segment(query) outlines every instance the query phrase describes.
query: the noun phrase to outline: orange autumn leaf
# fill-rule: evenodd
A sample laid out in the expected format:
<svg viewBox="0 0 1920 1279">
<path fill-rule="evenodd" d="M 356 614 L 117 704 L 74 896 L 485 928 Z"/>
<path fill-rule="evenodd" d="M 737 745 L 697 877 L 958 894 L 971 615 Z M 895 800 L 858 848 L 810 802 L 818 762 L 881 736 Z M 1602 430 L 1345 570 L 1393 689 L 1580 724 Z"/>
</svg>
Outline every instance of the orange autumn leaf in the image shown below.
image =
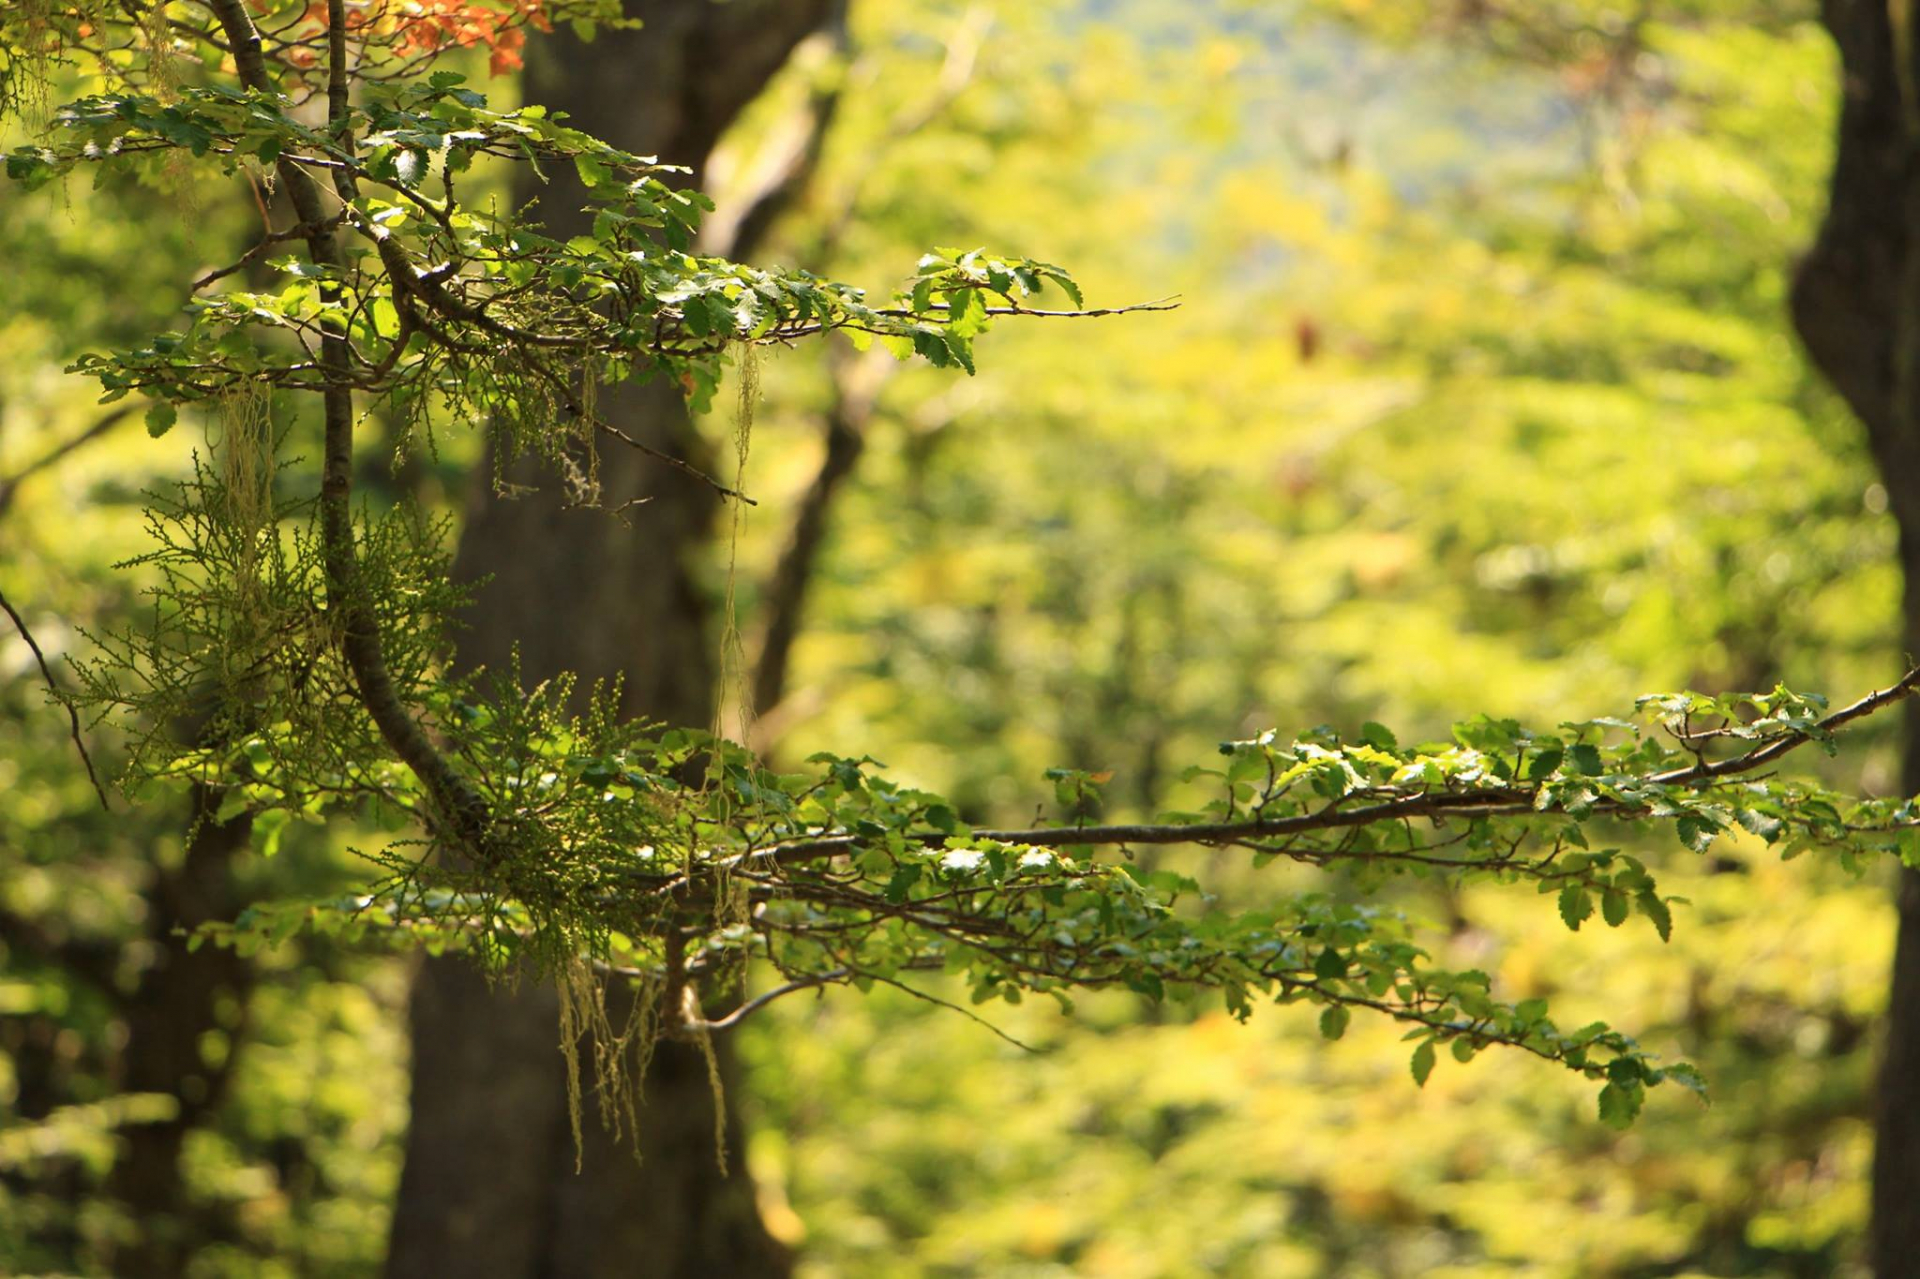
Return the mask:
<svg viewBox="0 0 1920 1279">
<path fill-rule="evenodd" d="M 553 30 L 545 0 L 407 0 L 403 3 L 354 6 L 348 13 L 347 26 L 358 33 L 376 32 L 391 39 L 391 48 L 406 56 L 425 55 L 452 48 L 487 48 L 491 73 L 500 76 L 523 66 L 524 28 L 529 25 L 543 31 Z M 326 29 L 328 7 L 325 0 L 311 0 L 294 26 L 316 32 Z M 264 9 L 272 0 L 248 0 L 255 8 Z"/>
</svg>

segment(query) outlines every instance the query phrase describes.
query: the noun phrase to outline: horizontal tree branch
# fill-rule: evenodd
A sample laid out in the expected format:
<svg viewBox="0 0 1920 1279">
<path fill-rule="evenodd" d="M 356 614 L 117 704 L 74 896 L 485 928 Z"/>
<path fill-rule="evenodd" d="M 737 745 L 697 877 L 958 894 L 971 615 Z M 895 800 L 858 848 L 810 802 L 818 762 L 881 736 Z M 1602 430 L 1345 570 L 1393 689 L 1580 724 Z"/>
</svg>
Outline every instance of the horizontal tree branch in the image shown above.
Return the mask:
<svg viewBox="0 0 1920 1279">
<path fill-rule="evenodd" d="M 1084 845 L 1120 845 L 1227 844 L 1424 818 L 1515 815 L 1534 813 L 1538 787 L 1508 785 L 1469 791 L 1418 792 L 1348 809 L 1338 799 L 1317 810 L 1283 817 L 1190 823 L 1145 823 L 1011 829 L 975 829 L 972 836 L 1003 843 L 1055 848 Z M 1920 667 L 1887 688 L 1876 691 L 1820 720 L 1813 730 L 1791 730 L 1740 755 L 1654 774 L 1640 780 L 1653 786 L 1687 786 L 1751 773 L 1805 744 L 1912 695 L 1920 686 Z M 784 843 L 733 859 L 740 862 L 766 857 L 783 864 L 840 855 L 863 845 L 861 836 L 832 835 Z M 1596 811 L 1623 814 L 1637 810 L 1619 801 L 1601 798 L 1593 805 Z M 919 838 L 929 847 L 943 847 L 949 836 L 929 832 Z"/>
<path fill-rule="evenodd" d="M 0 518 L 4 517 L 10 507 L 21 484 L 30 477 L 51 467 L 73 452 L 106 434 L 133 413 L 133 405 L 123 404 L 111 409 L 78 434 L 64 441 L 12 474 L 0 479 Z"/>
</svg>

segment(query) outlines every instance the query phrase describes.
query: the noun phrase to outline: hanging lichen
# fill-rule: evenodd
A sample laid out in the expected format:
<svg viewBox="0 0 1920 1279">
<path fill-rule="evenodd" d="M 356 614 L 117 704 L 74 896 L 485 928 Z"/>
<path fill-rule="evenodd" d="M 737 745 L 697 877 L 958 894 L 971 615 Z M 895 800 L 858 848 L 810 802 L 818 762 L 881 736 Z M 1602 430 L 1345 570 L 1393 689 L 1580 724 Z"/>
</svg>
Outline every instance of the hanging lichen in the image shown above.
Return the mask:
<svg viewBox="0 0 1920 1279">
<path fill-rule="evenodd" d="M 661 981 L 651 976 L 635 976 L 624 993 L 626 1010 L 617 1027 L 609 1011 L 610 979 L 577 955 L 562 968 L 558 979 L 560 1048 L 566 1064 L 569 1120 L 575 1147 L 577 1173 L 583 1160 L 584 1080 L 590 1079 L 600 1120 L 615 1140 L 631 1138 L 636 1159 L 639 1154 L 639 1110 L 644 1080 L 661 1034 Z M 589 1044 L 590 1056 L 583 1062 L 581 1044 Z"/>
<path fill-rule="evenodd" d="M 64 55 L 66 44 L 61 27 L 53 21 L 58 11 L 53 0 L 14 0 L 13 14 L 5 20 L 9 39 L 0 40 L 0 115 L 17 115 L 31 132 L 38 132 L 47 122 L 50 104 L 50 69 Z"/>
<path fill-rule="evenodd" d="M 229 681 L 245 678 L 264 660 L 263 648 L 283 632 L 282 604 L 263 575 L 262 562 L 278 543 L 277 513 L 273 500 L 274 473 L 270 394 L 261 383 L 241 383 L 219 398 L 209 445 L 219 477 L 217 519 L 223 521 L 232 549 L 232 583 L 234 595 L 227 638 L 219 654 Z"/>
</svg>

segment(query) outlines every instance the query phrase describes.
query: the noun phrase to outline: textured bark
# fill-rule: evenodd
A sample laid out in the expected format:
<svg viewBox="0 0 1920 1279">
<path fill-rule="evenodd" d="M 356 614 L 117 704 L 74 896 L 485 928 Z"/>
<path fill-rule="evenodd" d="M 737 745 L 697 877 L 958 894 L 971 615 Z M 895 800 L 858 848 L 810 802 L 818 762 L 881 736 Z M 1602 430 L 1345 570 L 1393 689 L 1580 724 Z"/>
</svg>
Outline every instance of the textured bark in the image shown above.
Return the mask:
<svg viewBox="0 0 1920 1279">
<path fill-rule="evenodd" d="M 712 1101 L 704 1061 L 685 1045 L 661 1043 L 646 1082 L 638 1161 L 588 1120 L 580 1174 L 575 1175 L 554 994 L 544 988 L 494 989 L 458 961 L 427 961 L 413 989 L 413 1120 L 387 1267 L 391 1276 L 523 1277 L 784 1275 L 790 1268 L 785 1251 L 764 1229 L 743 1163 L 737 1115 L 727 1115 L 730 1177 L 717 1169 Z M 700 726 L 710 719 L 713 666 L 710 608 L 694 574 L 694 559 L 710 541 L 717 505 L 713 490 L 670 467 L 615 445 L 601 457 L 601 510 L 567 510 L 550 476 L 514 474 L 541 491 L 512 501 L 476 491 L 454 570 L 463 581 L 486 579 L 462 641 L 462 662 L 504 670 L 518 645 L 521 672 L 531 682 L 568 669 L 588 678 L 622 676 L 626 713 Z M 645 25 L 582 45 L 558 35 L 530 50 L 527 95 L 622 148 L 698 168 L 728 124 L 829 12 L 829 0 L 653 0 L 627 7 Z M 609 388 L 598 402 L 603 415 L 636 439 L 701 463 L 681 396 L 668 385 Z M 558 175 L 539 195 L 549 224 L 571 234 L 578 191 Z M 733 1066 L 721 1039 L 723 1074 Z"/>
<path fill-rule="evenodd" d="M 1891 11 L 1912 0 L 1824 0 L 1823 17 L 1841 52 L 1844 93 L 1828 212 L 1815 244 L 1797 274 L 1792 302 L 1794 322 L 1813 360 L 1863 421 L 1899 526 L 1899 555 L 1905 578 L 1903 651 L 1920 654 L 1920 251 L 1920 105 L 1911 96 L 1920 67 L 1910 46 L 1904 68 Z M 1887 1277 L 1920 1274 L 1920 873 L 1903 869 L 1897 892 L 1898 930 L 1877 1099 L 1870 1254 L 1877 1273 Z M 1920 793 L 1920 710 L 1910 705 L 1905 712 L 1903 794 Z"/>
</svg>

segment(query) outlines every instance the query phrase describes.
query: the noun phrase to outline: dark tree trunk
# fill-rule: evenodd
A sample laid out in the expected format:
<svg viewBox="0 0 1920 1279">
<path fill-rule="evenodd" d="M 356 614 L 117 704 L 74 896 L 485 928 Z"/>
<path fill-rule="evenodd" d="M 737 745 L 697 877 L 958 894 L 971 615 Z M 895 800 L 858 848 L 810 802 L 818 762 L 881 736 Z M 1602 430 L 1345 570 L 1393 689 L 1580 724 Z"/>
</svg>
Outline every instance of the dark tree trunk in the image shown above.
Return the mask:
<svg viewBox="0 0 1920 1279">
<path fill-rule="evenodd" d="M 539 986 L 495 990 L 460 961 L 427 961 L 414 989 L 412 1121 L 388 1264 L 389 1275 L 516 1279 L 610 1276 L 754 1276 L 787 1274 L 789 1258 L 762 1225 L 728 1091 L 728 1177 L 717 1170 L 713 1105 L 704 1061 L 682 1044 L 661 1043 L 645 1083 L 638 1162 L 587 1118 L 580 1174 L 576 1175 L 554 993 Z M 463 580 L 489 579 L 477 596 L 461 646 L 464 663 L 505 670 L 517 643 L 523 678 L 533 682 L 567 669 L 589 678 L 623 676 L 626 713 L 700 726 L 710 719 L 713 666 L 708 603 L 695 577 L 694 560 L 709 543 L 717 507 L 713 490 L 664 464 L 623 449 L 602 454 L 600 510 L 568 510 L 549 475 L 539 492 L 513 501 L 477 491 L 454 569 Z M 832 7 L 829 0 L 652 0 L 627 7 L 645 25 L 582 44 L 562 35 L 540 40 L 530 52 L 527 99 L 570 114 L 575 123 L 626 149 L 699 168 L 722 132 Z M 699 446 L 678 391 L 659 383 L 607 389 L 598 403 L 602 414 L 636 439 L 698 461 Z M 539 192 L 548 225 L 571 232 L 578 196 L 557 179 Z M 716 1043 L 726 1075 L 734 1072 L 724 1039 Z"/>
<path fill-rule="evenodd" d="M 178 1105 L 174 1117 L 163 1122 L 127 1125 L 108 1187 L 134 1221 L 136 1230 L 114 1257 L 114 1273 L 132 1279 L 168 1279 L 185 1274 L 196 1250 L 208 1242 L 204 1224 L 192 1220 L 193 1205 L 180 1163 L 184 1140 L 224 1099 L 244 1028 L 222 1010 L 245 1011 L 256 977 L 254 965 L 231 948 L 209 944 L 190 949 L 188 934 L 203 923 L 231 920 L 248 899 L 236 880 L 234 862 L 247 848 L 251 826 L 244 816 L 222 824 L 211 819 L 220 793 L 197 786 L 193 792 L 194 832 L 181 865 L 158 870 L 146 895 L 149 912 L 145 937 L 154 957 L 119 1007 L 127 1029 L 120 1092 L 171 1095 Z M 229 1049 L 219 1061 L 209 1063 L 202 1056 L 202 1034 L 219 1028 L 229 1035 Z"/>
<path fill-rule="evenodd" d="M 1908 28 L 1913 32 L 1913 0 L 1823 0 L 1823 16 L 1843 59 L 1843 100 L 1828 212 L 1817 240 L 1798 273 L 1793 294 L 1793 319 L 1811 356 L 1864 423 L 1899 527 L 1899 554 L 1905 578 L 1903 650 L 1920 655 L 1920 247 L 1920 52 L 1920 42 L 1908 47 L 1904 67 L 1892 10 L 1906 4 Z M 1877 1273 L 1887 1277 L 1920 1274 L 1920 873 L 1903 869 L 1898 889 L 1898 932 L 1877 1101 L 1870 1254 Z M 1920 708 L 1908 705 L 1905 722 L 1903 792 L 1920 794 Z"/>
<path fill-rule="evenodd" d="M 170 1118 L 124 1125 L 106 1189 L 129 1218 L 130 1230 L 112 1249 L 113 1274 L 131 1279 L 178 1279 L 207 1244 L 235 1236 L 232 1221 L 195 1198 L 179 1166 L 186 1139 L 221 1106 L 244 1042 L 244 1017 L 258 972 L 232 949 L 213 945 L 191 948 L 188 934 L 203 923 L 230 920 L 249 899 L 234 865 L 249 843 L 250 823 L 244 816 L 224 824 L 206 820 L 218 805 L 218 793 L 197 787 L 192 796 L 193 838 L 178 865 L 156 865 L 145 887 L 140 971 L 130 988 L 121 985 L 122 944 L 104 939 L 73 936 L 28 916 L 0 910 L 0 942 L 5 962 L 24 975 L 42 965 L 99 994 L 110 1005 L 125 1038 L 105 1058 L 82 1066 L 51 1050 L 60 1022 L 46 1017 L 17 1019 L 5 1025 L 5 1048 L 15 1065 L 14 1113 L 23 1120 L 43 1120 L 54 1108 L 89 1099 L 74 1092 L 75 1077 L 104 1071 L 118 1093 L 166 1096 L 175 1102 Z M 75 1209 L 88 1198 L 90 1179 L 76 1170 L 46 1176 L 9 1169 L 8 1180 L 17 1192 L 61 1195 Z M 58 1218 L 33 1231 L 35 1245 L 83 1264 L 82 1236 L 70 1218 Z M 202 1053 L 203 1036 L 213 1030 L 228 1034 L 227 1052 L 211 1062 Z"/>
</svg>

